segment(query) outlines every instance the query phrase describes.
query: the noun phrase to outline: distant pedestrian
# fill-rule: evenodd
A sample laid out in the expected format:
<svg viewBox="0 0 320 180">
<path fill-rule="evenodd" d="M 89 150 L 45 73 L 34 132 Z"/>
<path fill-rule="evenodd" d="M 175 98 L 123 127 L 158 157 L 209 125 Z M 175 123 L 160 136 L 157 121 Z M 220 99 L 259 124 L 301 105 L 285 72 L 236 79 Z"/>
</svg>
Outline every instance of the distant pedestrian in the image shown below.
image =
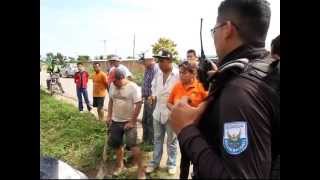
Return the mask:
<svg viewBox="0 0 320 180">
<path fill-rule="evenodd" d="M 198 66 L 199 62 L 198 58 L 196 54 L 196 51 L 192 49 L 189 49 L 187 52 L 187 60 L 188 62 L 197 66 Z"/>
<path fill-rule="evenodd" d="M 121 62 L 121 58 L 115 55 L 111 57 L 109 61 L 110 63 L 110 68 L 108 72 L 108 89 L 113 81 L 114 81 L 115 77 L 115 68 L 118 68 L 122 70 L 125 74 L 126 79 L 131 80 L 133 80 L 132 74 L 128 68 L 122 64 L 119 62 Z"/>
<path fill-rule="evenodd" d="M 94 63 L 93 68 L 94 66 L 95 73 L 93 77 L 93 107 L 97 107 L 98 117 L 99 115 L 99 120 L 103 121 L 104 119 L 104 109 L 103 111 L 104 102 L 106 94 L 107 84 L 107 75 L 103 72 L 101 70 L 100 63 Z"/>
<path fill-rule="evenodd" d="M 89 77 L 89 76 L 88 72 L 84 70 L 84 67 L 82 63 L 77 63 L 78 70 L 79 71 L 75 73 L 74 78 L 74 82 L 75 80 L 77 94 L 78 100 L 78 107 L 80 112 L 83 112 L 83 106 L 82 95 L 84 99 L 87 106 L 88 111 L 91 111 L 92 107 L 91 109 L 89 98 L 88 99 L 87 85 Z"/>
<path fill-rule="evenodd" d="M 141 90 L 142 88 L 142 96 L 144 104 L 143 115 L 142 119 L 143 131 L 143 141 L 149 145 L 153 145 L 154 138 L 153 121 L 153 114 L 152 116 L 155 107 L 155 103 L 153 103 L 147 99 L 150 99 L 152 94 L 151 89 L 151 85 L 153 78 L 154 80 L 155 75 L 159 70 L 158 64 L 156 63 L 154 58 L 150 50 L 149 53 L 145 53 L 143 58 L 140 60 L 142 60 L 145 67 L 144 77 L 144 81 Z"/>
</svg>

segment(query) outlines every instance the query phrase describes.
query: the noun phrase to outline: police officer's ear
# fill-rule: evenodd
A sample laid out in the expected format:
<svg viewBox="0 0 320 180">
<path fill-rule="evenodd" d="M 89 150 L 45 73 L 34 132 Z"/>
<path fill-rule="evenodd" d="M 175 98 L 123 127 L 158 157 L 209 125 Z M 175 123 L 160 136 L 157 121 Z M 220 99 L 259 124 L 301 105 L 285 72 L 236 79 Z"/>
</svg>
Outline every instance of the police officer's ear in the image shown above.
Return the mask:
<svg viewBox="0 0 320 180">
<path fill-rule="evenodd" d="M 235 24 L 230 21 L 226 21 L 224 27 L 222 27 L 222 31 L 223 31 L 224 38 L 228 39 L 232 38 L 237 34 L 237 30 Z"/>
</svg>

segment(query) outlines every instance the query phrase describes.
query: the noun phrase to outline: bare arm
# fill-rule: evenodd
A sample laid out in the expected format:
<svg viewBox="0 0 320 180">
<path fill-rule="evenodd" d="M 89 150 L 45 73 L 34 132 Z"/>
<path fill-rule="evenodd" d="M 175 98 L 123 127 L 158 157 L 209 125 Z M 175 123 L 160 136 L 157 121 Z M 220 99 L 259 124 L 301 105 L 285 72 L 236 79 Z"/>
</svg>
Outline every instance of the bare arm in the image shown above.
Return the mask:
<svg viewBox="0 0 320 180">
<path fill-rule="evenodd" d="M 167 103 L 167 106 L 170 111 L 172 110 L 173 104 L 169 103 Z"/>
<path fill-rule="evenodd" d="M 108 79 L 106 74 L 104 77 L 103 75 L 104 79 L 103 77 L 103 82 L 105 86 L 106 90 L 108 86 Z"/>
<path fill-rule="evenodd" d="M 112 98 L 109 99 L 108 108 L 107 123 L 110 123 L 111 121 L 112 116 L 113 102 Z"/>
<path fill-rule="evenodd" d="M 142 105 L 142 101 L 138 101 L 140 102 L 135 103 L 134 110 L 132 114 L 131 122 L 134 124 L 137 122 L 137 118 L 140 112 Z"/>
</svg>

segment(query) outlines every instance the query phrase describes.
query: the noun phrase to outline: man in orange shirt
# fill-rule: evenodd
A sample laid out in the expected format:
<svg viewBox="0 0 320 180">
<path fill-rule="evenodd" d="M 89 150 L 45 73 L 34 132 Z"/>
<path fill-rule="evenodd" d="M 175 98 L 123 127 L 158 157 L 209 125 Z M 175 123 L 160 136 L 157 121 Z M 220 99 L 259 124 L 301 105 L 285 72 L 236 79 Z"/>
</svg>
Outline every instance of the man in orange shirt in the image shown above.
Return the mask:
<svg viewBox="0 0 320 180">
<path fill-rule="evenodd" d="M 107 82 L 107 75 L 103 72 L 101 70 L 100 63 L 94 63 L 93 67 L 95 71 L 95 73 L 93 77 L 93 107 L 97 107 L 98 117 L 99 115 L 99 120 L 103 120 L 104 118 L 104 113 L 103 109 L 105 96 L 106 96 Z"/>
<path fill-rule="evenodd" d="M 183 96 L 187 96 L 188 98 L 189 104 L 194 107 L 196 107 L 208 96 L 208 92 L 204 90 L 204 89 L 201 83 L 196 79 L 197 66 L 196 64 L 192 62 L 185 61 L 179 65 L 180 80 L 173 88 L 171 93 L 169 97 L 167 107 L 168 105 L 169 110 L 171 110 L 174 104 L 180 100 Z M 185 156 L 183 151 L 181 151 L 180 175 L 180 179 L 183 179 L 188 178 L 190 163 L 189 159 Z"/>
</svg>

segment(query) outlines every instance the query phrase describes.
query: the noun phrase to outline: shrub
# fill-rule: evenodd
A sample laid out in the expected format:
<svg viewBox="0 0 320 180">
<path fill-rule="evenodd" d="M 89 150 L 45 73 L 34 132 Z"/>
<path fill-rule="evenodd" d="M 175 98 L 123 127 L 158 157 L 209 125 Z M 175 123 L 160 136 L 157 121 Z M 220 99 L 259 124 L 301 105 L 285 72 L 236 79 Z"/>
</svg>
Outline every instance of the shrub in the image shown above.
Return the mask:
<svg viewBox="0 0 320 180">
<path fill-rule="evenodd" d="M 133 74 L 133 80 L 138 86 L 142 86 L 144 81 L 144 73 L 143 72 L 140 72 Z"/>
</svg>

